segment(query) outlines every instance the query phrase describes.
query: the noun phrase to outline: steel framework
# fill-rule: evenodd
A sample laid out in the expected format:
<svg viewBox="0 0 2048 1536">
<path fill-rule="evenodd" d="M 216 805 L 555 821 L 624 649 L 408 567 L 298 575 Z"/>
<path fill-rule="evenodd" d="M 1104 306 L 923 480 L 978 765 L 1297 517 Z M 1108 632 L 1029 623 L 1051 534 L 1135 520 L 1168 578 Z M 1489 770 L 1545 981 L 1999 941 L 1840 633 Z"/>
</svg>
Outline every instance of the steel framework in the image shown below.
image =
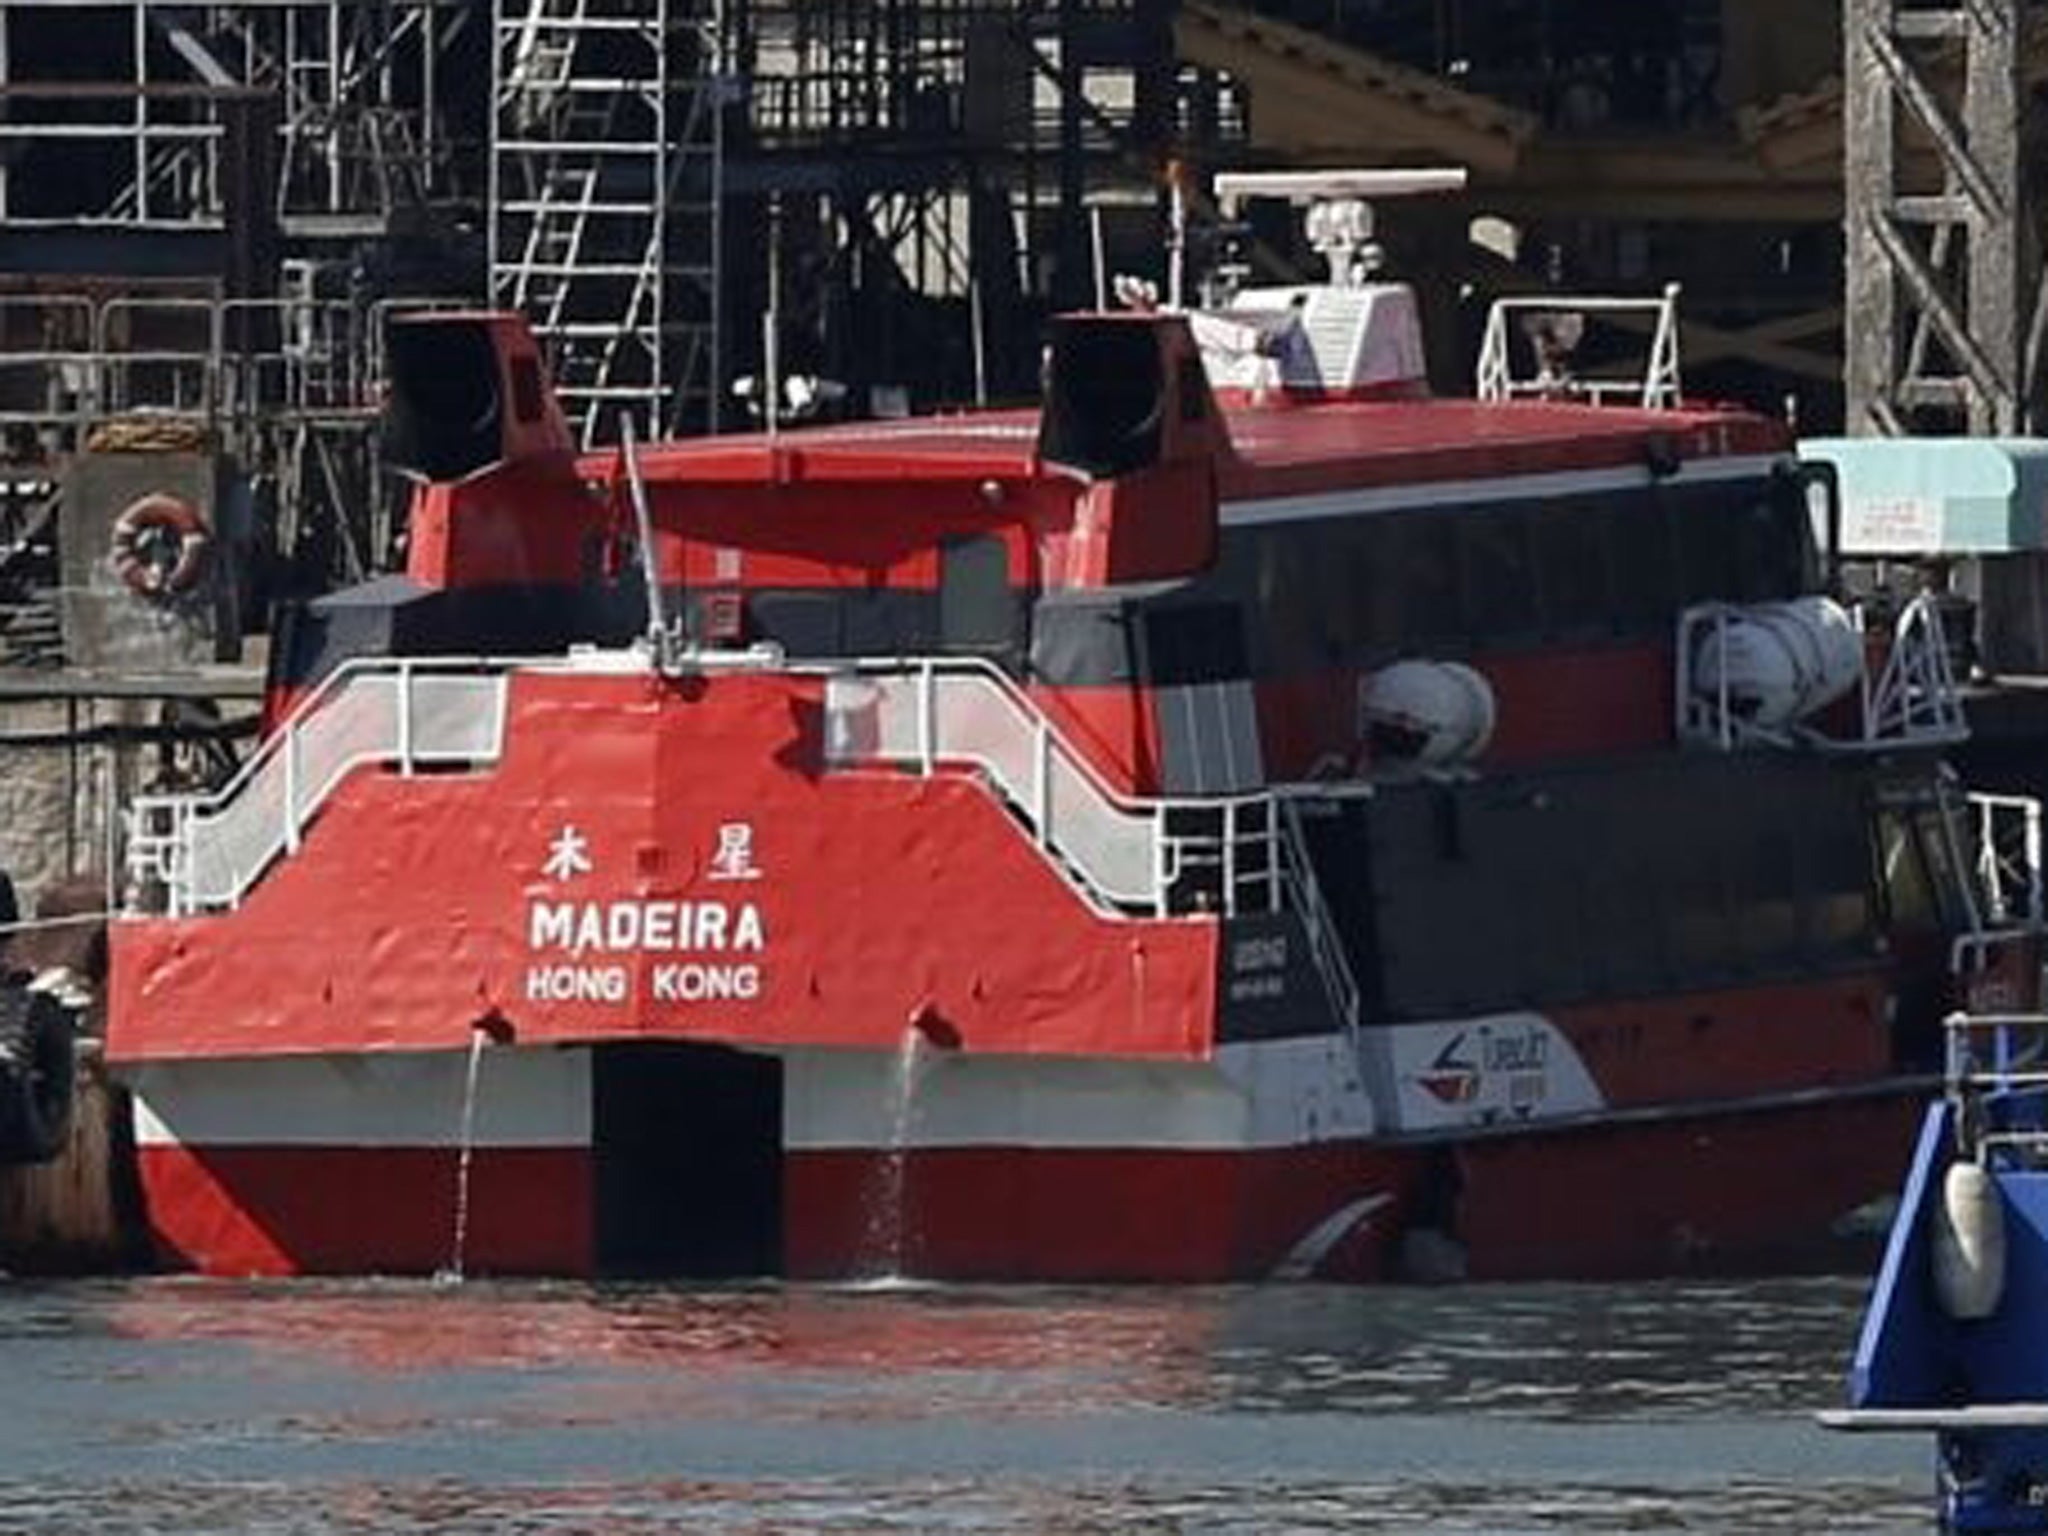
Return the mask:
<svg viewBox="0 0 2048 1536">
<path fill-rule="evenodd" d="M 2035 428 L 2034 389 L 2043 318 L 2022 167 L 2021 47 L 2027 6 L 2020 0 L 1845 0 L 1846 424 L 1852 432 L 1892 435 L 1932 430 L 2011 435 Z"/>
</svg>

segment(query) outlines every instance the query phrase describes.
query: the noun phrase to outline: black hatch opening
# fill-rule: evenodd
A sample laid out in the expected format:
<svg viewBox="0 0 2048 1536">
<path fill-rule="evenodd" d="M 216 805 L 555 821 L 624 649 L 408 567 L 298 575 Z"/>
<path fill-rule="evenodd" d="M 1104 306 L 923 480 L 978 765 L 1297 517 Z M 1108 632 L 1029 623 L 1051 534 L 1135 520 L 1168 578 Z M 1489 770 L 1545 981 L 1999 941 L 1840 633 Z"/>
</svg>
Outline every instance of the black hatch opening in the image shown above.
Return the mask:
<svg viewBox="0 0 2048 1536">
<path fill-rule="evenodd" d="M 779 1059 L 717 1045 L 671 1042 L 629 1042 L 593 1049 L 593 1125 L 597 1270 L 605 1276 L 725 1279 L 778 1274 L 782 1263 L 782 1066 Z"/>
</svg>

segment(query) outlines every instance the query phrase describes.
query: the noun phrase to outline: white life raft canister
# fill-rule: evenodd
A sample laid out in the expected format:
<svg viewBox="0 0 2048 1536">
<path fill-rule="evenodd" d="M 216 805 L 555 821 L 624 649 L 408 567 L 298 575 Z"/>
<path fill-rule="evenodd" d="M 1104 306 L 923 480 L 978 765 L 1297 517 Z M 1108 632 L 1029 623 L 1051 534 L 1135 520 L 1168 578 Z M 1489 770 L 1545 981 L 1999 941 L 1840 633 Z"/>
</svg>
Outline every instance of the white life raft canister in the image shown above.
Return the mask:
<svg viewBox="0 0 2048 1536">
<path fill-rule="evenodd" d="M 1863 640 L 1848 612 L 1826 596 L 1812 595 L 1783 602 L 1749 606 L 1728 612 L 1720 622 L 1707 625 L 1695 645 L 1692 666 L 1693 691 L 1702 698 L 1718 698 L 1725 687 L 1732 713 L 1759 726 L 1779 727 L 1808 716 L 1847 694 L 1861 678 L 1864 666 Z"/>
</svg>

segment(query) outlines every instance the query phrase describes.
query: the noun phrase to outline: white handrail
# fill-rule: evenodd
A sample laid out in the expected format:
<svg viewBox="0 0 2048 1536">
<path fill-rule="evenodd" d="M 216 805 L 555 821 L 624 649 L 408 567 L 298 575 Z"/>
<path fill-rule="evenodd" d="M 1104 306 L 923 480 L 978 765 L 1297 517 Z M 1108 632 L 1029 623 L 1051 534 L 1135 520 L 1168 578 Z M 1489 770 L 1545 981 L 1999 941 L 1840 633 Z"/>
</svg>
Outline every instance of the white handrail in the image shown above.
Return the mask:
<svg viewBox="0 0 2048 1536">
<path fill-rule="evenodd" d="M 1030 829 L 1035 842 L 1086 898 L 1103 911 L 1163 915 L 1179 911 L 1212 910 L 1226 916 L 1279 910 L 1282 897 L 1269 823 L 1241 834 L 1238 823 L 1248 809 L 1265 819 L 1275 813 L 1272 795 L 1201 798 L 1136 797 L 1112 787 L 1005 671 L 978 657 L 851 663 L 828 690 L 827 712 L 844 718 L 828 728 L 827 740 L 853 744 L 837 758 L 841 768 L 882 762 L 908 765 L 929 776 L 941 763 L 973 766 Z M 1241 859 L 1240 843 L 1257 845 L 1258 857 Z M 1176 824 L 1192 822 L 1199 830 L 1176 830 Z"/>
<path fill-rule="evenodd" d="M 297 852 L 306 828 L 348 774 L 365 765 L 394 763 L 408 775 L 420 764 L 467 764 L 496 760 L 502 751 L 506 683 L 503 669 L 461 658 L 392 660 L 379 658 L 346 662 L 318 685 L 284 725 L 271 735 L 222 789 L 210 795 L 139 796 L 129 810 L 129 874 L 139 888 L 161 883 L 170 916 L 236 906 L 273 860 Z"/>
<path fill-rule="evenodd" d="M 1328 926 L 1316 891 L 1304 885 L 1299 839 L 1278 826 L 1281 802 L 1272 794 L 1211 798 L 1137 797 L 1115 790 L 1006 673 L 978 657 L 852 664 L 791 663 L 749 652 L 696 654 L 702 665 L 822 676 L 826 681 L 828 757 L 840 768 L 887 762 L 908 764 L 929 775 L 945 764 L 974 767 L 1030 828 L 1034 844 L 1081 895 L 1106 913 L 1162 916 L 1198 911 L 1230 916 L 1276 913 L 1298 903 L 1311 926 Z M 392 763 L 404 774 L 423 763 L 487 764 L 503 753 L 507 677 L 512 667 L 549 671 L 580 665 L 572 656 L 516 662 L 449 657 L 352 659 L 327 676 L 222 789 L 205 796 L 139 796 L 130 810 L 128 866 L 132 883 L 163 886 L 172 916 L 235 907 L 274 859 L 294 853 L 305 830 L 342 781 L 360 766 Z M 1356 1018 L 1356 986 L 1345 976 L 1331 983 L 1340 1013 Z M 1319 969 L 1329 967 L 1330 934 L 1313 933 Z M 834 691 L 851 679 L 870 693 L 850 701 Z M 863 712 L 873 716 L 867 729 L 834 715 Z"/>
<path fill-rule="evenodd" d="M 1597 405 L 1623 401 L 1647 409 L 1676 409 L 1682 396 L 1677 309 L 1680 287 L 1673 282 L 1657 296 L 1514 295 L 1495 299 L 1489 309 L 1477 367 L 1476 394 L 1481 401 L 1498 402 L 1519 399 L 1584 400 Z M 1641 378 L 1590 378 L 1574 375 L 1564 365 L 1586 316 L 1613 317 L 1647 314 L 1652 316 L 1650 345 Z M 1519 313 L 1557 317 L 1561 331 L 1554 356 L 1547 356 L 1532 334 L 1529 340 L 1538 362 L 1535 374 L 1519 377 L 1514 370 L 1510 314 Z"/>
</svg>

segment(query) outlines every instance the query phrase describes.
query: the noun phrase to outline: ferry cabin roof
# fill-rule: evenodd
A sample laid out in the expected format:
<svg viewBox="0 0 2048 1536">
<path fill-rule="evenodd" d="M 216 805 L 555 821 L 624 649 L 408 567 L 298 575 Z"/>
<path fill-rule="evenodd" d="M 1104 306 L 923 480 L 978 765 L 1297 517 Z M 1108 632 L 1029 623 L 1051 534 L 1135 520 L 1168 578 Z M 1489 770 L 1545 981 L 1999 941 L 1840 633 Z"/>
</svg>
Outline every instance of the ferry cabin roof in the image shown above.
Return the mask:
<svg viewBox="0 0 2048 1536">
<path fill-rule="evenodd" d="M 1787 438 L 1775 423 L 1736 412 L 1390 398 L 1220 405 L 1180 318 L 1132 314 L 1056 323 L 1044 413 L 1003 412 L 659 444 L 637 454 L 655 530 L 655 563 L 693 635 L 708 642 L 778 641 L 793 657 L 975 653 L 1025 677 L 1110 777 L 1132 788 L 1243 788 L 1244 773 L 1181 772 L 1142 691 L 1255 681 L 1261 777 L 1299 777 L 1347 745 L 1360 673 L 1402 655 L 1480 659 L 1497 690 L 1550 689 L 1556 664 L 1575 659 L 1582 697 L 1534 712 L 1503 707 L 1497 761 L 1656 745 L 1668 737 L 1670 626 L 1688 602 L 1786 598 L 1818 584 L 1803 493 L 1778 470 Z M 576 459 L 523 327 L 495 317 L 434 317 L 394 328 L 395 443 L 418 475 L 406 577 L 318 601 L 289 621 L 274 661 L 277 705 L 349 654 L 371 651 L 530 653 L 630 640 L 644 623 L 624 459 L 609 453 Z"/>
</svg>

